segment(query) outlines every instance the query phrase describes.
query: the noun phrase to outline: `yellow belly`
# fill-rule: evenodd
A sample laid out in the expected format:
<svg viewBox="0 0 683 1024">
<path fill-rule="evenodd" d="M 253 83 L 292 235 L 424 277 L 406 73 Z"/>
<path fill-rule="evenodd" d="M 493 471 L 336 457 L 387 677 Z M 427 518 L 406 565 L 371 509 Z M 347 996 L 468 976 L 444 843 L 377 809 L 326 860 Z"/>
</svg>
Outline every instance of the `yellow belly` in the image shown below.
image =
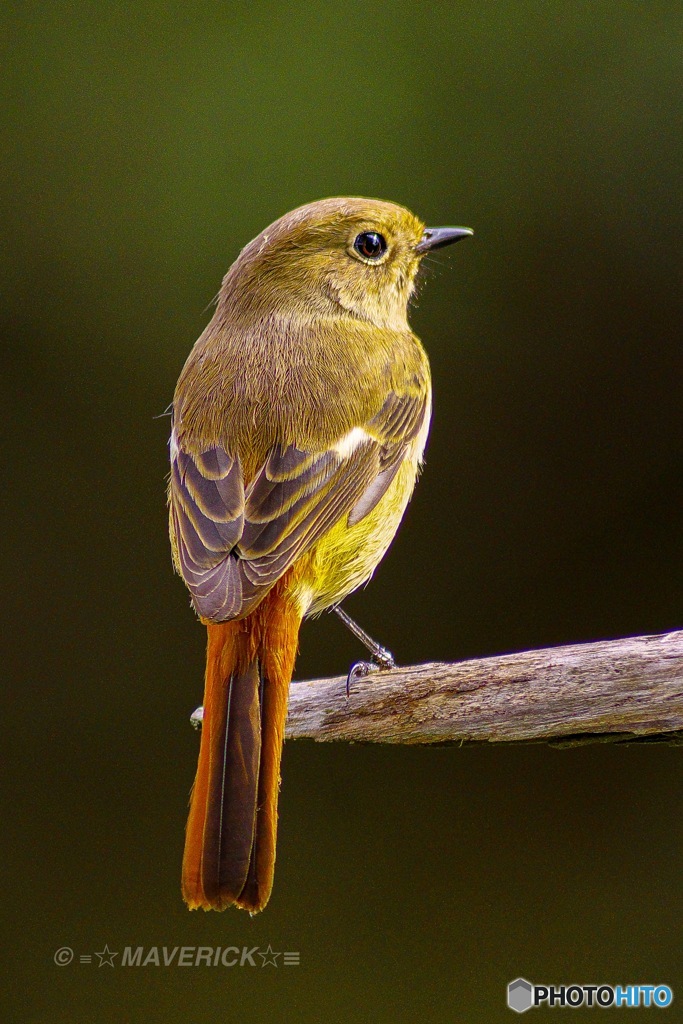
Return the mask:
<svg viewBox="0 0 683 1024">
<path fill-rule="evenodd" d="M 413 457 L 405 459 L 388 490 L 376 507 L 358 523 L 349 528 L 346 515 L 320 540 L 307 557 L 308 564 L 297 583 L 295 593 L 305 615 L 314 615 L 339 602 L 371 577 L 394 537 L 413 491 L 419 469 L 420 448 Z"/>
</svg>

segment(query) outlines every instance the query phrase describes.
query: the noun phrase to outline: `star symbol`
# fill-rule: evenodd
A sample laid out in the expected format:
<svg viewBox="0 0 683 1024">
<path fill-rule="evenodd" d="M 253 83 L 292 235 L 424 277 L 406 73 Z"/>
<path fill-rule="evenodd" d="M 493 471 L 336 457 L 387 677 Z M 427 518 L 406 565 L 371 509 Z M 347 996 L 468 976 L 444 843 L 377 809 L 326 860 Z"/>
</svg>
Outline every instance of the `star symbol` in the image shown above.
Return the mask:
<svg viewBox="0 0 683 1024">
<path fill-rule="evenodd" d="M 98 966 L 100 967 L 106 964 L 113 967 L 115 966 L 113 960 L 115 956 L 119 955 L 118 952 L 114 952 L 109 949 L 108 944 L 105 944 L 104 950 L 101 952 L 95 952 L 95 956 L 97 956 L 100 962 Z"/>
<path fill-rule="evenodd" d="M 259 952 L 259 956 L 263 959 L 262 967 L 264 967 L 268 964 L 271 964 L 276 967 L 278 966 L 277 962 L 277 958 L 282 955 L 280 952 L 274 952 L 270 944 L 264 952 Z"/>
</svg>

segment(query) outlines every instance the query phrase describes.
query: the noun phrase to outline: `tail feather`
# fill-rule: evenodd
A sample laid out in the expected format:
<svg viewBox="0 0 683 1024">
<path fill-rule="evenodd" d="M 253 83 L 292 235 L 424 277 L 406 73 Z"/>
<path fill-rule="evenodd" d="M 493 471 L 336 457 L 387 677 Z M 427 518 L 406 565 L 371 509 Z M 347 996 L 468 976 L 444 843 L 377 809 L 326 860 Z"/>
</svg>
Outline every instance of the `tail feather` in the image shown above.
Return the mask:
<svg viewBox="0 0 683 1024">
<path fill-rule="evenodd" d="M 273 683 L 271 675 L 264 678 L 262 713 L 262 741 L 258 793 L 256 825 L 247 878 L 238 902 L 242 908 L 255 912 L 263 908 L 267 902 L 272 890 L 276 849 L 278 796 L 280 781 L 280 765 L 286 717 L 289 679 L 285 685 L 281 679 Z"/>
<path fill-rule="evenodd" d="M 209 624 L 203 726 L 197 774 L 192 792 L 183 863 L 183 895 L 190 908 L 223 909 L 234 904 L 254 913 L 266 905 L 272 888 L 275 858 L 280 765 L 289 690 L 297 644 L 301 616 L 278 586 L 245 621 Z"/>
<path fill-rule="evenodd" d="M 255 823 L 261 739 L 260 735 L 259 680 L 257 664 L 251 663 L 246 669 L 232 673 L 227 686 L 227 705 L 225 713 L 211 721 L 212 741 L 210 755 L 209 782 L 203 838 L 202 877 L 204 894 L 208 901 L 231 901 L 237 898 L 244 884 L 249 866 Z"/>
</svg>

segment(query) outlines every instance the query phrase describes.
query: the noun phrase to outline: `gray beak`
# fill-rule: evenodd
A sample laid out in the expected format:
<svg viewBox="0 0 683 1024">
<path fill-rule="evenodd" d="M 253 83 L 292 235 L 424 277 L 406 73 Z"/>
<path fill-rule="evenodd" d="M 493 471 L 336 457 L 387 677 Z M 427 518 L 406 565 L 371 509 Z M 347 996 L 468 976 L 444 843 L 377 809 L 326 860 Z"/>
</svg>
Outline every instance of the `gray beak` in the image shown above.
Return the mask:
<svg viewBox="0 0 683 1024">
<path fill-rule="evenodd" d="M 473 230 L 469 228 L 459 227 L 438 227 L 436 228 L 425 228 L 421 242 L 415 247 L 415 252 L 420 254 L 446 246 L 474 234 Z"/>
</svg>

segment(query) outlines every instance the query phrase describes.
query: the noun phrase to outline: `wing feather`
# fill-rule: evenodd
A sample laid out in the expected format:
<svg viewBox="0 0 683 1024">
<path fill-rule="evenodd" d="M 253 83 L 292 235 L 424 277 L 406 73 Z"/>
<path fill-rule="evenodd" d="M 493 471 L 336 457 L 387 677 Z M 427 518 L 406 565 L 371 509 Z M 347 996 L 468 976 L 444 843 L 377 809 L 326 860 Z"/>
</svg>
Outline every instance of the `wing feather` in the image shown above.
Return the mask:
<svg viewBox="0 0 683 1024">
<path fill-rule="evenodd" d="M 241 465 L 222 447 L 217 445 L 195 454 L 183 449 L 172 434 L 169 495 L 171 528 L 177 567 L 190 590 L 196 610 L 204 618 L 218 622 L 247 615 L 291 565 L 346 515 L 351 527 L 368 515 L 384 496 L 423 425 L 428 402 L 416 387 L 401 394 L 391 392 L 377 413 L 362 428 L 346 455 L 342 440 L 322 451 L 303 451 L 294 446 L 274 445 L 254 478 L 245 489 Z"/>
</svg>

